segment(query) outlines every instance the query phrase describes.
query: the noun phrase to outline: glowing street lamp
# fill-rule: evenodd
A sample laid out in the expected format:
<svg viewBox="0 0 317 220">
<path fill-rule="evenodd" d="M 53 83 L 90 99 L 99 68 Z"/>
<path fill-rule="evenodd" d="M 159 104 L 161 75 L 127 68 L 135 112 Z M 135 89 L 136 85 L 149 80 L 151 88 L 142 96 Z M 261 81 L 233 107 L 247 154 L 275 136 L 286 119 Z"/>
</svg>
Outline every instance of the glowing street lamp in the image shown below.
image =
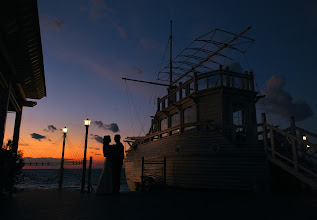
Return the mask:
<svg viewBox="0 0 317 220">
<path fill-rule="evenodd" d="M 62 155 L 60 168 L 59 177 L 59 190 L 61 190 L 63 182 L 63 178 L 64 166 L 63 168 L 64 164 L 64 157 L 65 145 L 65 141 L 68 129 L 68 128 L 65 127 L 62 129 L 63 133 L 63 144 Z"/>
<path fill-rule="evenodd" d="M 88 119 L 84 120 L 85 127 L 86 126 L 90 126 L 90 124 L 91 120 Z"/>
<path fill-rule="evenodd" d="M 82 178 L 81 187 L 81 193 L 84 193 L 85 189 L 84 191 L 85 185 L 85 181 L 86 165 L 87 144 L 88 130 L 91 121 L 89 119 L 85 119 L 87 120 L 84 120 L 84 124 L 86 128 L 85 141 L 85 147 L 84 151 L 83 166 Z"/>
<path fill-rule="evenodd" d="M 67 134 L 68 128 L 64 127 L 62 130 L 64 134 Z"/>
</svg>

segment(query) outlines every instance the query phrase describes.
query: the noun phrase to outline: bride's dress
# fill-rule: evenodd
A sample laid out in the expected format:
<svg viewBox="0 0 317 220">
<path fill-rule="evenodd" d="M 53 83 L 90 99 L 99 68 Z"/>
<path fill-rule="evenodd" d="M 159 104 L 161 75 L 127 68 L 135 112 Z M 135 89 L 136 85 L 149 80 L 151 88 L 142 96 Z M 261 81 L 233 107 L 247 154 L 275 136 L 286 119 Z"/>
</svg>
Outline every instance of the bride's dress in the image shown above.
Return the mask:
<svg viewBox="0 0 317 220">
<path fill-rule="evenodd" d="M 109 157 L 105 159 L 104 165 L 98 184 L 96 190 L 96 194 L 108 194 L 112 193 L 113 189 L 112 188 L 112 164 L 111 157 L 110 159 Z"/>
</svg>

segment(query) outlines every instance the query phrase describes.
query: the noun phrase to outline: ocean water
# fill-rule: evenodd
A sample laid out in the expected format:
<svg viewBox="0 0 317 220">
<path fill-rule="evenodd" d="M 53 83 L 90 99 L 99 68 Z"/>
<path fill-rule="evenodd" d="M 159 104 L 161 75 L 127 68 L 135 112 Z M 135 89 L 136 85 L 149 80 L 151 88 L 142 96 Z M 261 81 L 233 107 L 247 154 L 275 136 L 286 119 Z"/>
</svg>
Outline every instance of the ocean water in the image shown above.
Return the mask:
<svg viewBox="0 0 317 220">
<path fill-rule="evenodd" d="M 58 185 L 59 171 L 58 169 L 23 169 L 22 176 L 22 181 L 15 185 L 18 189 L 58 189 Z M 81 182 L 82 169 L 65 169 L 64 172 L 63 185 L 62 189 L 71 190 L 80 190 Z M 96 189 L 99 179 L 101 175 L 102 169 L 92 169 L 91 174 L 91 183 L 94 190 Z M 121 180 L 120 191 L 129 191 L 126 181 L 125 174 L 125 169 L 122 169 L 121 174 Z M 86 186 L 85 190 L 87 190 L 88 180 L 88 169 L 86 172 Z"/>
</svg>

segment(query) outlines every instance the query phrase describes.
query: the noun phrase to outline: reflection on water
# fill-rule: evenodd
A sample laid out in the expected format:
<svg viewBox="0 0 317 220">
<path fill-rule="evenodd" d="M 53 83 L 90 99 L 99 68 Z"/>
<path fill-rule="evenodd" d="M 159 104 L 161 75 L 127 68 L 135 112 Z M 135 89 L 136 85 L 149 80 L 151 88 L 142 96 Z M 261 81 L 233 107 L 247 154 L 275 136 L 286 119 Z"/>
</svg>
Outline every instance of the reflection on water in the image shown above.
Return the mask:
<svg viewBox="0 0 317 220">
<path fill-rule="evenodd" d="M 58 189 L 58 179 L 59 169 L 23 169 L 23 174 L 24 181 L 16 185 L 17 188 L 28 189 Z M 65 169 L 64 174 L 63 189 L 76 190 L 80 190 L 81 181 L 82 169 Z M 96 189 L 102 170 L 103 169 L 92 169 L 91 176 L 91 182 L 93 189 Z M 121 176 L 121 184 L 120 191 L 129 191 L 126 181 L 125 174 L 125 169 L 122 169 Z M 86 186 L 87 188 L 88 174 L 88 169 L 86 175 Z"/>
</svg>

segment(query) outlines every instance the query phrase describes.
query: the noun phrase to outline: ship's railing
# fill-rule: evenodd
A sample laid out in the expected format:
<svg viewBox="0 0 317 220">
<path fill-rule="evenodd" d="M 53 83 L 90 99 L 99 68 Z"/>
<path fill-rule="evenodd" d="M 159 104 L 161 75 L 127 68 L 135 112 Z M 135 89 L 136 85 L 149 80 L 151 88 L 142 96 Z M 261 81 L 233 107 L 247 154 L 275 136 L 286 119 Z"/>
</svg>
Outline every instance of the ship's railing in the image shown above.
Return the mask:
<svg viewBox="0 0 317 220">
<path fill-rule="evenodd" d="M 191 96 L 199 91 L 212 88 L 225 87 L 234 88 L 242 90 L 254 91 L 254 79 L 253 72 L 249 72 L 247 71 L 243 74 L 229 71 L 229 69 L 223 70 L 221 68 L 218 70 L 198 75 L 195 72 L 194 74 L 191 79 L 190 79 L 184 83 L 179 83 L 178 87 L 174 89 L 170 89 L 167 95 L 161 98 L 157 98 L 157 111 L 161 111 L 170 106 L 174 104 L 184 98 Z"/>
<path fill-rule="evenodd" d="M 162 131 L 158 131 L 154 133 L 147 135 L 145 139 L 139 140 L 138 141 L 142 143 L 146 143 L 151 141 L 155 141 L 161 138 L 162 138 L 173 135 L 190 132 L 193 131 L 197 131 L 198 129 L 202 129 L 203 126 L 208 126 L 210 130 L 210 122 L 212 121 L 199 121 L 201 122 L 187 123 L 182 125 L 178 125 L 170 128 L 168 128 Z"/>
<path fill-rule="evenodd" d="M 299 128 L 295 126 L 295 122 L 293 117 L 291 117 L 291 127 L 285 131 L 267 123 L 266 122 L 266 118 L 264 112 L 262 115 L 262 138 L 263 144 L 269 160 L 273 163 L 279 166 L 288 172 L 315 188 L 317 187 L 317 158 L 315 154 L 317 153 L 317 145 L 308 140 L 304 133 L 312 136 L 317 137 L 317 135 L 303 129 Z M 297 131 L 301 132 L 301 134 L 298 138 Z M 286 132 L 289 131 L 290 133 Z"/>
</svg>

